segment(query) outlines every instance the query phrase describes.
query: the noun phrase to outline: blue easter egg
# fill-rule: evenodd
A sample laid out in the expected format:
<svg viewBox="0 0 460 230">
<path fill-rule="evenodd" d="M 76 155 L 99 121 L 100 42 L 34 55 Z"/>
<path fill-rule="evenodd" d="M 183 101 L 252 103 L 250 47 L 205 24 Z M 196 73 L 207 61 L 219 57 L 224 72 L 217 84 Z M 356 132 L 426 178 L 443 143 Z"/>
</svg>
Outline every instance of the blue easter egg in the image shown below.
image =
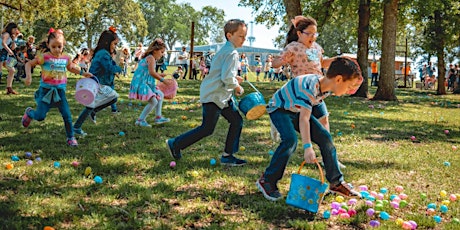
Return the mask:
<svg viewBox="0 0 460 230">
<path fill-rule="evenodd" d="M 337 134 L 337 136 L 342 136 L 342 132 L 340 130 Z"/>
<path fill-rule="evenodd" d="M 13 161 L 19 161 L 20 159 L 18 156 L 14 155 L 11 157 L 12 162 Z"/>
<path fill-rule="evenodd" d="M 216 166 L 216 159 L 212 158 L 210 161 L 210 165 L 214 166 L 215 164 Z"/>
<path fill-rule="evenodd" d="M 450 162 L 446 162 L 448 161 L 444 162 L 444 166 L 451 166 Z"/>
<path fill-rule="evenodd" d="M 431 203 L 427 205 L 427 209 L 431 209 L 429 208 L 433 209 L 436 209 L 436 204 L 435 203 Z"/>
<path fill-rule="evenodd" d="M 119 136 L 124 136 L 126 134 L 122 131 L 120 131 L 119 134 Z"/>
<path fill-rule="evenodd" d="M 94 178 L 94 182 L 97 184 L 101 184 L 103 181 L 103 179 L 99 176 L 95 176 Z"/>
<path fill-rule="evenodd" d="M 25 155 L 26 158 L 31 158 L 32 157 L 32 153 L 30 152 L 26 152 Z"/>
<path fill-rule="evenodd" d="M 441 205 L 440 207 L 440 211 L 443 213 L 447 213 L 448 209 L 449 208 L 445 205 Z"/>
<path fill-rule="evenodd" d="M 400 197 L 398 195 L 394 194 L 393 193 L 390 197 L 390 199 L 391 201 L 397 197 Z"/>
<path fill-rule="evenodd" d="M 56 160 L 53 164 L 53 165 L 55 168 L 59 168 L 61 166 L 59 162 L 57 161 Z"/>
<path fill-rule="evenodd" d="M 433 218 L 436 223 L 440 223 L 442 220 L 442 218 L 441 217 L 436 215 L 436 216 L 433 217 Z"/>
<path fill-rule="evenodd" d="M 37 157 L 36 156 L 35 161 L 39 161 L 38 162 L 42 160 L 40 157 Z"/>
<path fill-rule="evenodd" d="M 381 188 L 380 191 L 380 193 L 385 194 L 389 191 L 388 190 L 387 188 Z"/>
<path fill-rule="evenodd" d="M 274 151 L 273 150 L 269 150 L 269 155 L 273 155 L 274 153 Z"/>
<path fill-rule="evenodd" d="M 387 212 L 383 211 L 379 213 L 381 214 L 379 215 L 382 220 L 387 220 L 391 217 L 390 216 Z"/>
<path fill-rule="evenodd" d="M 330 211 L 326 210 L 325 212 L 324 210 L 323 217 L 325 219 L 329 219 L 331 215 Z"/>
</svg>

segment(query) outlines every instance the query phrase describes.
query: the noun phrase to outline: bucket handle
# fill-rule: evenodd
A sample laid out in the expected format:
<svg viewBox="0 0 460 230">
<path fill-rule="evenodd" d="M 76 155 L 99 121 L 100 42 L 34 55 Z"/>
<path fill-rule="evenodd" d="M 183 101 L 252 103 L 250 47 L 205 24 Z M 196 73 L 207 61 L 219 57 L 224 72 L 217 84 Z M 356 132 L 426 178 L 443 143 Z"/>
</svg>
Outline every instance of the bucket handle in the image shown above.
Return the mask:
<svg viewBox="0 0 460 230">
<path fill-rule="evenodd" d="M 256 92 L 260 93 L 260 92 L 252 83 L 247 80 L 243 82 L 247 82 Z"/>
<path fill-rule="evenodd" d="M 320 165 L 318 161 L 317 160 L 313 161 L 315 162 L 319 170 L 320 174 L 321 183 L 324 184 L 324 174 Z M 305 159 L 301 164 L 298 170 L 298 174 L 300 174 L 301 170 L 306 162 Z"/>
</svg>

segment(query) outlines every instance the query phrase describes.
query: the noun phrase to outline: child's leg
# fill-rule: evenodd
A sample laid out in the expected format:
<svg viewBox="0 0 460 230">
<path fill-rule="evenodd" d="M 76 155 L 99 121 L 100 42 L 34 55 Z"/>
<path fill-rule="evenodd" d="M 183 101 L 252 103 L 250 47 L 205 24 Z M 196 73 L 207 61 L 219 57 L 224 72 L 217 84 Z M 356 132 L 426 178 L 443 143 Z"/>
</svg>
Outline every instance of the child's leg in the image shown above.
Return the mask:
<svg viewBox="0 0 460 230">
<path fill-rule="evenodd" d="M 157 93 L 159 95 L 160 99 L 155 99 L 157 100 L 157 104 L 155 109 L 156 117 L 161 117 L 162 115 L 162 106 L 164 99 L 164 95 L 162 91 L 158 90 L 154 92 Z"/>
<path fill-rule="evenodd" d="M 144 108 L 142 112 L 139 117 L 140 122 L 141 121 L 145 121 L 146 117 L 151 113 L 158 103 L 158 100 L 154 97 L 152 97 L 148 102 L 146 106 Z"/>
<path fill-rule="evenodd" d="M 221 109 L 217 105 L 213 103 L 204 103 L 202 106 L 202 124 L 196 128 L 189 131 L 183 134 L 172 139 L 173 141 L 172 147 L 175 151 L 184 149 L 202 139 L 212 134 L 214 130 L 218 120 L 221 113 Z"/>
<path fill-rule="evenodd" d="M 50 110 L 51 106 L 51 105 L 43 101 L 42 100 L 43 96 L 47 94 L 49 90 L 50 89 L 45 89 L 40 87 L 35 93 L 35 95 L 37 106 L 36 110 L 30 110 L 27 115 L 33 120 L 42 121 L 46 118 L 47 112 Z"/>
<path fill-rule="evenodd" d="M 64 122 L 67 139 L 68 138 L 74 137 L 74 134 L 72 126 L 72 120 L 70 108 L 68 104 L 68 102 L 66 98 L 65 91 L 63 90 L 59 90 L 59 94 L 61 98 L 61 100 L 58 106 L 58 108 L 62 116 Z"/>
<path fill-rule="evenodd" d="M 336 185 L 343 181 L 343 175 L 339 167 L 336 153 L 336 149 L 333 143 L 332 138 L 330 134 L 318 120 L 314 116 L 310 116 L 310 128 L 311 140 L 319 146 L 320 150 L 323 160 L 326 173 L 326 178 L 332 185 Z"/>
<path fill-rule="evenodd" d="M 269 165 L 266 169 L 264 175 L 265 180 L 270 182 L 274 187 L 282 177 L 284 173 L 287 164 L 290 157 L 294 152 L 297 146 L 297 136 L 295 122 L 298 127 L 298 114 L 288 111 L 281 109 L 276 110 L 276 111 L 269 114 L 272 122 L 279 132 L 280 134 L 281 140 L 280 144 L 275 151 Z"/>
<path fill-rule="evenodd" d="M 225 149 L 224 148 L 225 153 L 230 154 L 232 154 L 239 151 L 239 142 L 242 129 L 243 125 L 243 120 L 235 105 L 234 106 L 233 101 L 229 101 L 229 107 L 223 109 L 222 111 L 222 115 L 230 124 L 229 129 L 226 140 Z"/>
</svg>

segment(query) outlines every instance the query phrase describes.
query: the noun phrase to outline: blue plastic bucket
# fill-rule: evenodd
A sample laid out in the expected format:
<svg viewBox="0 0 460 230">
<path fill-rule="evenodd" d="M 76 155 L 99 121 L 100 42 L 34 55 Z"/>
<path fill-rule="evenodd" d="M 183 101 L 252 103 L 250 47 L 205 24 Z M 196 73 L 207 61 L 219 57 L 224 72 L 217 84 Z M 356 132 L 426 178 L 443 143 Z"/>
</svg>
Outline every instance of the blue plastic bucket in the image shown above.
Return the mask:
<svg viewBox="0 0 460 230">
<path fill-rule="evenodd" d="M 239 108 L 241 112 L 245 115 L 248 120 L 254 120 L 260 118 L 266 111 L 266 104 L 262 94 L 259 92 L 254 92 L 247 95 L 239 101 Z"/>
<path fill-rule="evenodd" d="M 324 176 L 321 167 L 317 161 L 316 163 L 320 172 L 321 177 L 321 181 L 300 174 L 301 169 L 306 162 L 304 161 L 301 165 L 299 169 L 297 174 L 292 174 L 290 187 L 286 201 L 287 204 L 295 207 L 315 213 L 317 212 L 326 192 L 328 188 L 328 184 L 324 182 Z"/>
</svg>

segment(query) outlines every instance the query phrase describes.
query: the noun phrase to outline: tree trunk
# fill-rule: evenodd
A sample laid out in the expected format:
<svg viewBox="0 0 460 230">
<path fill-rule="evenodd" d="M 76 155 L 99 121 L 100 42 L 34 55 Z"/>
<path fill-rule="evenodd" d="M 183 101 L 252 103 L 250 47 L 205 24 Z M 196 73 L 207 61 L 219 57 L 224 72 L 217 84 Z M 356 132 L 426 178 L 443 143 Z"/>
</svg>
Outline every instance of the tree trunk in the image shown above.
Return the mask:
<svg viewBox="0 0 460 230">
<path fill-rule="evenodd" d="M 378 87 L 373 99 L 376 100 L 381 100 L 392 101 L 397 100 L 395 93 L 395 57 L 396 39 L 396 35 L 398 11 L 398 0 L 389 0 L 384 2 L 384 18 L 383 22 L 382 43 L 381 69 Z"/>
<path fill-rule="evenodd" d="M 302 15 L 302 10 L 300 2 L 300 0 L 283 0 L 287 17 L 288 22 L 296 16 L 301 15 Z"/>
<path fill-rule="evenodd" d="M 435 35 L 437 39 L 436 52 L 437 57 L 438 61 L 437 65 L 438 71 L 438 77 L 437 82 L 438 80 L 437 93 L 439 95 L 445 95 L 446 93 L 445 80 L 445 69 L 444 50 L 443 52 L 445 42 L 444 38 L 445 38 L 444 30 L 442 25 L 444 24 L 443 19 L 439 10 L 434 11 L 434 17 L 435 25 L 438 25 L 435 30 Z"/>
<path fill-rule="evenodd" d="M 362 97 L 367 98 L 368 94 L 368 56 L 369 50 L 368 46 L 369 32 L 370 10 L 370 0 L 360 0 L 359 8 L 358 12 L 359 16 L 358 37 L 358 47 L 357 60 L 360 66 L 364 80 L 362 84 L 358 90 L 353 96 Z"/>
</svg>

